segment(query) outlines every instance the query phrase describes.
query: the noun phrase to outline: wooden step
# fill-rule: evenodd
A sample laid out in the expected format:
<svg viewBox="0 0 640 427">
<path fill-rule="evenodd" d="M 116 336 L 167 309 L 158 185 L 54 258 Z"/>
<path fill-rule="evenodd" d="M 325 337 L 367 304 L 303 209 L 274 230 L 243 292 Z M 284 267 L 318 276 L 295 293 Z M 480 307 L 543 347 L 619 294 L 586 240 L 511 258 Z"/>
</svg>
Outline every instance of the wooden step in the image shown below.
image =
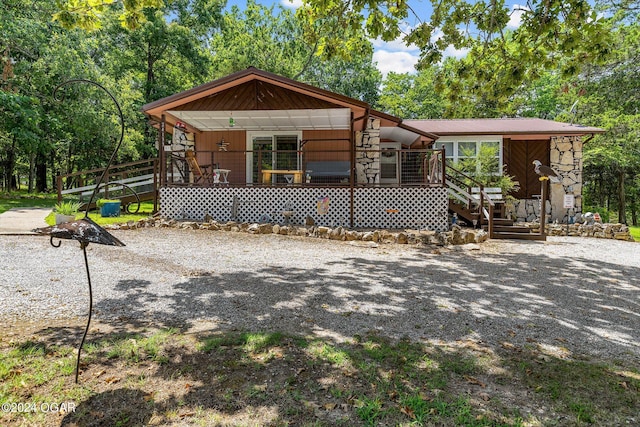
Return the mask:
<svg viewBox="0 0 640 427">
<path fill-rule="evenodd" d="M 513 220 L 504 218 L 494 218 L 493 224 L 496 226 L 500 225 L 501 226 L 513 226 L 514 222 Z"/>
<path fill-rule="evenodd" d="M 543 241 L 546 240 L 546 236 L 537 234 L 529 233 L 528 234 L 524 233 L 497 232 L 494 232 L 492 238 L 497 239 L 509 239 L 532 240 L 539 240 Z"/>
<path fill-rule="evenodd" d="M 529 227 L 523 226 L 514 226 L 496 225 L 494 221 L 494 225 L 493 230 L 495 232 L 500 232 L 523 233 L 527 234 L 531 233 L 531 229 Z M 483 227 L 486 231 L 487 226 L 483 226 Z"/>
</svg>

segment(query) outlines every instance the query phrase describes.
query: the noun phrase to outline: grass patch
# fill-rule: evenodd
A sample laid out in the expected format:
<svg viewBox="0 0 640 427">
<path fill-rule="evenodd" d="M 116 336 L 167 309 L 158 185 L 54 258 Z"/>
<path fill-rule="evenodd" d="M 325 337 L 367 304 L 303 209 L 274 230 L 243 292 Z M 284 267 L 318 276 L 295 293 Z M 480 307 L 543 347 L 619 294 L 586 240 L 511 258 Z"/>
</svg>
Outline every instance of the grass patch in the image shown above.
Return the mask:
<svg viewBox="0 0 640 427">
<path fill-rule="evenodd" d="M 222 333 L 204 336 L 183 333 L 175 329 L 120 334 L 106 334 L 90 341 L 85 348 L 79 386 L 74 385 L 75 349 L 69 346 L 48 344 L 60 337 L 49 329 L 10 342 L 0 337 L 0 405 L 21 402 L 73 402 L 76 412 L 56 414 L 37 412 L 0 412 L 0 425 L 166 425 L 312 425 L 317 426 L 432 425 L 504 426 L 555 425 L 561 419 L 565 425 L 584 425 L 629 424 L 637 416 L 634 409 L 640 406 L 640 374 L 636 368 L 544 357 L 532 350 L 504 351 L 498 354 L 477 345 L 459 343 L 434 345 L 404 340 L 393 342 L 376 335 L 357 337 L 351 342 L 336 343 L 328 339 L 290 336 L 271 332 Z"/>
<path fill-rule="evenodd" d="M 49 194 L 29 193 L 22 191 L 18 192 L 0 193 L 0 214 L 14 208 L 32 207 L 43 208 L 52 208 L 57 202 L 57 194 Z"/>
<path fill-rule="evenodd" d="M 90 211 L 89 216 L 93 221 L 100 225 L 106 225 L 124 223 L 135 221 L 146 218 L 152 215 L 153 209 L 153 202 L 141 202 L 139 213 L 133 214 L 122 213 L 119 217 L 102 217 L 98 211 Z M 50 225 L 55 224 L 55 213 L 51 212 L 45 219 L 45 222 Z M 76 215 L 76 219 L 84 218 L 84 210 Z"/>
<path fill-rule="evenodd" d="M 0 214 L 14 208 L 23 208 L 28 207 L 49 208 L 53 209 L 57 202 L 57 194 L 28 193 L 20 192 L 0 193 Z M 118 217 L 101 217 L 98 210 L 90 212 L 89 217 L 97 223 L 101 225 L 124 223 L 131 221 L 137 221 L 151 216 L 153 211 L 153 201 L 142 202 L 138 213 L 134 214 L 123 214 Z M 51 212 L 45 219 L 46 224 L 53 225 L 55 222 L 55 213 Z M 84 217 L 84 211 L 76 215 L 76 219 Z"/>
<path fill-rule="evenodd" d="M 633 240 L 640 242 L 640 226 L 631 226 L 629 227 L 631 236 L 635 239 Z"/>
</svg>

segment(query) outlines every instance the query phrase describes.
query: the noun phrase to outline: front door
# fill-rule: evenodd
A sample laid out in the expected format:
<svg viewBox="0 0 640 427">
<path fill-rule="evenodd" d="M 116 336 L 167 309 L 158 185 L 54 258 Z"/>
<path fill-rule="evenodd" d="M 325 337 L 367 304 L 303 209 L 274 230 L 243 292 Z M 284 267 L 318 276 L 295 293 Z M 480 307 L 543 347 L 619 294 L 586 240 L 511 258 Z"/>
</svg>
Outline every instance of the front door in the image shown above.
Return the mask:
<svg viewBox="0 0 640 427">
<path fill-rule="evenodd" d="M 255 133 L 248 133 L 247 140 L 247 183 L 262 183 L 262 170 L 300 170 L 302 161 L 299 147 L 300 135 L 298 131 L 294 133 L 279 133 L 275 134 Z M 287 183 L 286 178 L 284 174 L 272 174 L 270 183 Z"/>
<path fill-rule="evenodd" d="M 400 158 L 399 154 L 400 144 L 396 143 L 381 143 L 380 164 L 380 183 L 387 184 L 400 184 Z"/>
</svg>

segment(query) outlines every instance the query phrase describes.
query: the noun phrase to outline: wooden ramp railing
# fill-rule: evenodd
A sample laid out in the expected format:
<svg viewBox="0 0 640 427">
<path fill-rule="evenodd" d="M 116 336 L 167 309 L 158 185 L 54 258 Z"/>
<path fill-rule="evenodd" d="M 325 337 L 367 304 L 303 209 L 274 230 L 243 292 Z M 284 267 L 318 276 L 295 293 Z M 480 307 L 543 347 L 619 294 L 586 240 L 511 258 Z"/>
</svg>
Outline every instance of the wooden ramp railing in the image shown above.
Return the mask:
<svg viewBox="0 0 640 427">
<path fill-rule="evenodd" d="M 130 204 L 139 201 L 154 200 L 154 212 L 157 211 L 159 174 L 159 163 L 157 158 L 150 159 L 116 165 L 112 165 L 107 172 L 98 192 L 98 198 L 118 198 L 127 209 Z M 98 179 L 105 169 L 99 168 L 57 176 L 57 193 L 59 202 L 66 196 L 70 196 L 86 204 L 95 188 Z M 89 206 L 90 210 L 95 206 Z"/>
</svg>

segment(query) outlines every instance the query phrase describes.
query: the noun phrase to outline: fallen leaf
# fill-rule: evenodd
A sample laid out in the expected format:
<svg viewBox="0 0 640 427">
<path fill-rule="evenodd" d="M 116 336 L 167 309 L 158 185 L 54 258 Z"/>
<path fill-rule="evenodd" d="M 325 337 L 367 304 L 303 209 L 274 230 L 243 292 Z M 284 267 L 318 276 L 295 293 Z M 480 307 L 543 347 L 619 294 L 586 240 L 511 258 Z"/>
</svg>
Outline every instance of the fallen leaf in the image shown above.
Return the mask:
<svg viewBox="0 0 640 427">
<path fill-rule="evenodd" d="M 109 377 L 105 379 L 105 383 L 110 384 L 114 384 L 119 382 L 120 380 L 119 378 L 115 377 Z"/>
<path fill-rule="evenodd" d="M 488 401 L 490 400 L 490 396 L 488 394 L 484 393 L 480 393 L 479 395 L 482 399 L 484 401 Z"/>
<path fill-rule="evenodd" d="M 106 373 L 106 370 L 102 370 L 94 374 L 94 375 L 96 378 L 101 376 L 102 375 Z"/>
<path fill-rule="evenodd" d="M 143 396 L 143 400 L 147 402 L 154 400 L 155 394 L 155 392 L 152 392 L 148 393 Z"/>
<path fill-rule="evenodd" d="M 400 412 L 408 416 L 413 419 L 415 419 L 415 412 L 410 408 L 406 406 L 401 406 L 400 408 Z"/>
<path fill-rule="evenodd" d="M 623 381 L 623 382 L 618 383 L 626 390 L 628 390 L 628 386 L 626 382 Z"/>
<path fill-rule="evenodd" d="M 485 388 L 486 386 L 486 384 L 480 381 L 474 377 L 469 376 L 465 376 L 465 380 L 466 379 L 468 383 L 480 386 L 480 387 Z"/>
<path fill-rule="evenodd" d="M 194 416 L 197 413 L 195 412 L 186 412 L 181 414 L 180 413 L 179 417 L 182 418 Z"/>
<path fill-rule="evenodd" d="M 324 409 L 330 411 L 335 409 L 337 405 L 334 403 L 327 403 L 323 405 Z"/>
</svg>

